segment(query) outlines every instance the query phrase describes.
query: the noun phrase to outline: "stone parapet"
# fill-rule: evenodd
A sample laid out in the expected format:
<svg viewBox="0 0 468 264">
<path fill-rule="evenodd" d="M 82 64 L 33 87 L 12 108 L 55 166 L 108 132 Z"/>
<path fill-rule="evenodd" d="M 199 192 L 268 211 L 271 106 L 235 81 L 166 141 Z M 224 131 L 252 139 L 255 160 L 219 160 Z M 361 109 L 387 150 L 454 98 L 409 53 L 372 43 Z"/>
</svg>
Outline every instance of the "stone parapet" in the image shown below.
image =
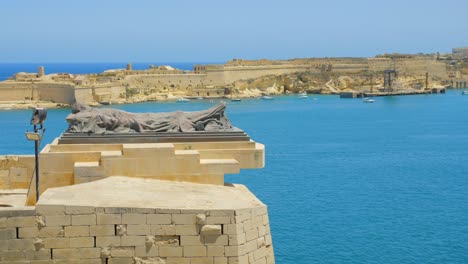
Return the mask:
<svg viewBox="0 0 468 264">
<path fill-rule="evenodd" d="M 139 263 L 208 263 L 212 264 L 223 263 L 274 263 L 274 256 L 267 207 L 252 194 L 245 186 L 228 184 L 224 186 L 121 177 L 109 177 L 102 180 L 70 186 L 48 189 L 41 197 L 36 207 L 20 207 L 0 209 L 0 263 Z"/>
<path fill-rule="evenodd" d="M 85 183 L 105 178 L 111 176 L 121 176 L 167 180 L 220 185 L 224 185 L 224 176 L 227 172 L 231 174 L 239 173 L 241 168 L 262 168 L 264 164 L 264 145 L 251 141 L 232 141 L 161 143 L 123 144 L 60 144 L 56 140 L 41 151 L 39 159 L 41 166 L 39 181 L 39 190 L 41 194 L 49 188 Z M 35 205 L 35 179 L 29 186 L 27 205 Z"/>
</svg>

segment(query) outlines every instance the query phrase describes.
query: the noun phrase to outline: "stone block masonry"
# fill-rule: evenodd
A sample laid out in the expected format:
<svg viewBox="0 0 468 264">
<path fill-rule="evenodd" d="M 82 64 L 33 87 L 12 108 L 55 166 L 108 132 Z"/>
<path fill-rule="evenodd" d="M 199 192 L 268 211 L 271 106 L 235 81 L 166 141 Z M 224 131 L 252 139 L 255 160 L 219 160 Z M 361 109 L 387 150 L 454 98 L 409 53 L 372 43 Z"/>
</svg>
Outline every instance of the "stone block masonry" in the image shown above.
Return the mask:
<svg viewBox="0 0 468 264">
<path fill-rule="evenodd" d="M 24 156 L 0 156 L 0 190 L 19 189 L 28 189 L 31 178 L 34 172 L 34 156 L 22 155 Z"/>
<path fill-rule="evenodd" d="M 49 188 L 85 183 L 101 179 L 110 176 L 121 176 L 192 182 L 210 184 L 224 185 L 224 173 L 239 173 L 241 168 L 260 168 L 264 166 L 264 145 L 253 141 L 211 142 L 165 143 L 123 144 L 60 144 L 58 139 L 52 143 L 45 146 L 41 152 L 40 157 L 41 170 L 39 180 L 40 193 Z M 35 205 L 35 178 L 31 180 L 32 174 L 25 173 L 21 178 L 22 188 L 29 188 L 27 199 L 27 205 Z M 2 178 L 7 183 L 17 178 L 5 177 L 0 175 L 0 188 L 2 188 Z M 34 158 L 31 157 L 32 165 L 31 172 L 34 167 Z M 8 171 L 11 175 L 12 168 Z"/>
<path fill-rule="evenodd" d="M 13 207 L 0 209 L 0 264 L 29 263 L 153 263 L 163 264 L 180 263 L 207 263 L 211 264 L 228 263 L 274 263 L 274 258 L 267 207 L 242 185 L 223 186 L 121 177 L 109 177 L 98 181 L 71 186 L 48 189 L 41 197 L 36 207 Z M 127 196 L 122 195 L 121 190 L 126 190 Z M 113 186 L 106 189 L 101 186 Z"/>
</svg>

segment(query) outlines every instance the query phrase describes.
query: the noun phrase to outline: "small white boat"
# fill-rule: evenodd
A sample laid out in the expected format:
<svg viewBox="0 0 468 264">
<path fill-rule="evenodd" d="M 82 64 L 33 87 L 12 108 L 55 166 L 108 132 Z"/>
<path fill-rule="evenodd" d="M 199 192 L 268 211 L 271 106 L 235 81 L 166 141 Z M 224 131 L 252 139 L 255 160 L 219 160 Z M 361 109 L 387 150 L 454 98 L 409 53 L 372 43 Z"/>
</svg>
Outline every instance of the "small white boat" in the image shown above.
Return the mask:
<svg viewBox="0 0 468 264">
<path fill-rule="evenodd" d="M 184 97 L 177 99 L 176 103 L 177 102 L 179 103 L 182 102 L 189 102 L 190 100 L 186 98 L 182 98 Z"/>
<path fill-rule="evenodd" d="M 464 91 L 463 90 L 462 95 L 468 95 L 468 91 Z"/>
<path fill-rule="evenodd" d="M 203 100 L 205 98 L 201 97 L 198 97 L 195 99 L 199 100 Z"/>
<path fill-rule="evenodd" d="M 234 98 L 230 100 L 233 102 L 238 102 L 242 101 L 242 100 L 238 98 Z"/>
<path fill-rule="evenodd" d="M 373 103 L 376 101 L 374 99 L 366 98 L 364 98 L 363 102 L 366 103 Z"/>
<path fill-rule="evenodd" d="M 302 99 L 306 99 L 309 97 L 306 95 L 299 95 L 298 98 Z"/>
<path fill-rule="evenodd" d="M 266 100 L 273 100 L 273 97 L 269 96 L 262 96 L 261 99 Z"/>
</svg>

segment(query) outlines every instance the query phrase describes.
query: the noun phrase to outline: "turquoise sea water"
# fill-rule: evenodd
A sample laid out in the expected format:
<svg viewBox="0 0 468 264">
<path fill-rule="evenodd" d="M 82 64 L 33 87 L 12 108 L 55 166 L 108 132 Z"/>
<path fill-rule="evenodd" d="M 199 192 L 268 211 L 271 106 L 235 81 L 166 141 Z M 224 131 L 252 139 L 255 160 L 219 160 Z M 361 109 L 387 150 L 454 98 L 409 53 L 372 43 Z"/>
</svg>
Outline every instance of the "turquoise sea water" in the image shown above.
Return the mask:
<svg viewBox="0 0 468 264">
<path fill-rule="evenodd" d="M 278 97 L 270 101 L 254 99 L 228 103 L 227 113 L 233 124 L 243 129 L 255 140 L 266 145 L 266 168 L 257 170 L 243 170 L 240 175 L 227 175 L 227 181 L 244 184 L 268 205 L 277 264 L 342 263 L 468 263 L 468 96 L 462 96 L 459 91 L 450 91 L 444 95 L 410 96 L 376 98 L 375 104 L 365 104 L 359 99 L 340 99 L 335 96 L 311 96 L 306 100 L 291 96 Z M 31 154 L 34 146 L 24 138 L 24 131 L 29 127 L 30 110 L 0 111 L 0 154 Z M 147 103 L 111 106 L 133 112 L 188 110 L 204 109 L 214 104 L 202 99 L 186 103 Z M 68 109 L 49 110 L 45 143 L 49 143 L 67 127 L 64 118 L 69 113 Z"/>
</svg>

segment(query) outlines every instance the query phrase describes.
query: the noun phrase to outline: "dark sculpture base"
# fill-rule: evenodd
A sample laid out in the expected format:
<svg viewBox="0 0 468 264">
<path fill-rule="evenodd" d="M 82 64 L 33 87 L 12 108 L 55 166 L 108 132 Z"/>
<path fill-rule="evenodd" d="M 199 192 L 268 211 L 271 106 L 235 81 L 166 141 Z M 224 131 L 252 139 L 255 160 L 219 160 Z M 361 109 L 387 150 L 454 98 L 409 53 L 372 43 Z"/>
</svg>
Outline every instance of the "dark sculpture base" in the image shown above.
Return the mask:
<svg viewBox="0 0 468 264">
<path fill-rule="evenodd" d="M 250 137 L 242 130 L 238 129 L 238 130 L 226 132 L 195 132 L 173 133 L 169 132 L 127 133 L 102 134 L 82 133 L 63 133 L 57 142 L 60 144 L 108 144 L 131 143 L 163 143 L 186 142 L 215 142 L 238 141 L 250 141 Z"/>
</svg>

